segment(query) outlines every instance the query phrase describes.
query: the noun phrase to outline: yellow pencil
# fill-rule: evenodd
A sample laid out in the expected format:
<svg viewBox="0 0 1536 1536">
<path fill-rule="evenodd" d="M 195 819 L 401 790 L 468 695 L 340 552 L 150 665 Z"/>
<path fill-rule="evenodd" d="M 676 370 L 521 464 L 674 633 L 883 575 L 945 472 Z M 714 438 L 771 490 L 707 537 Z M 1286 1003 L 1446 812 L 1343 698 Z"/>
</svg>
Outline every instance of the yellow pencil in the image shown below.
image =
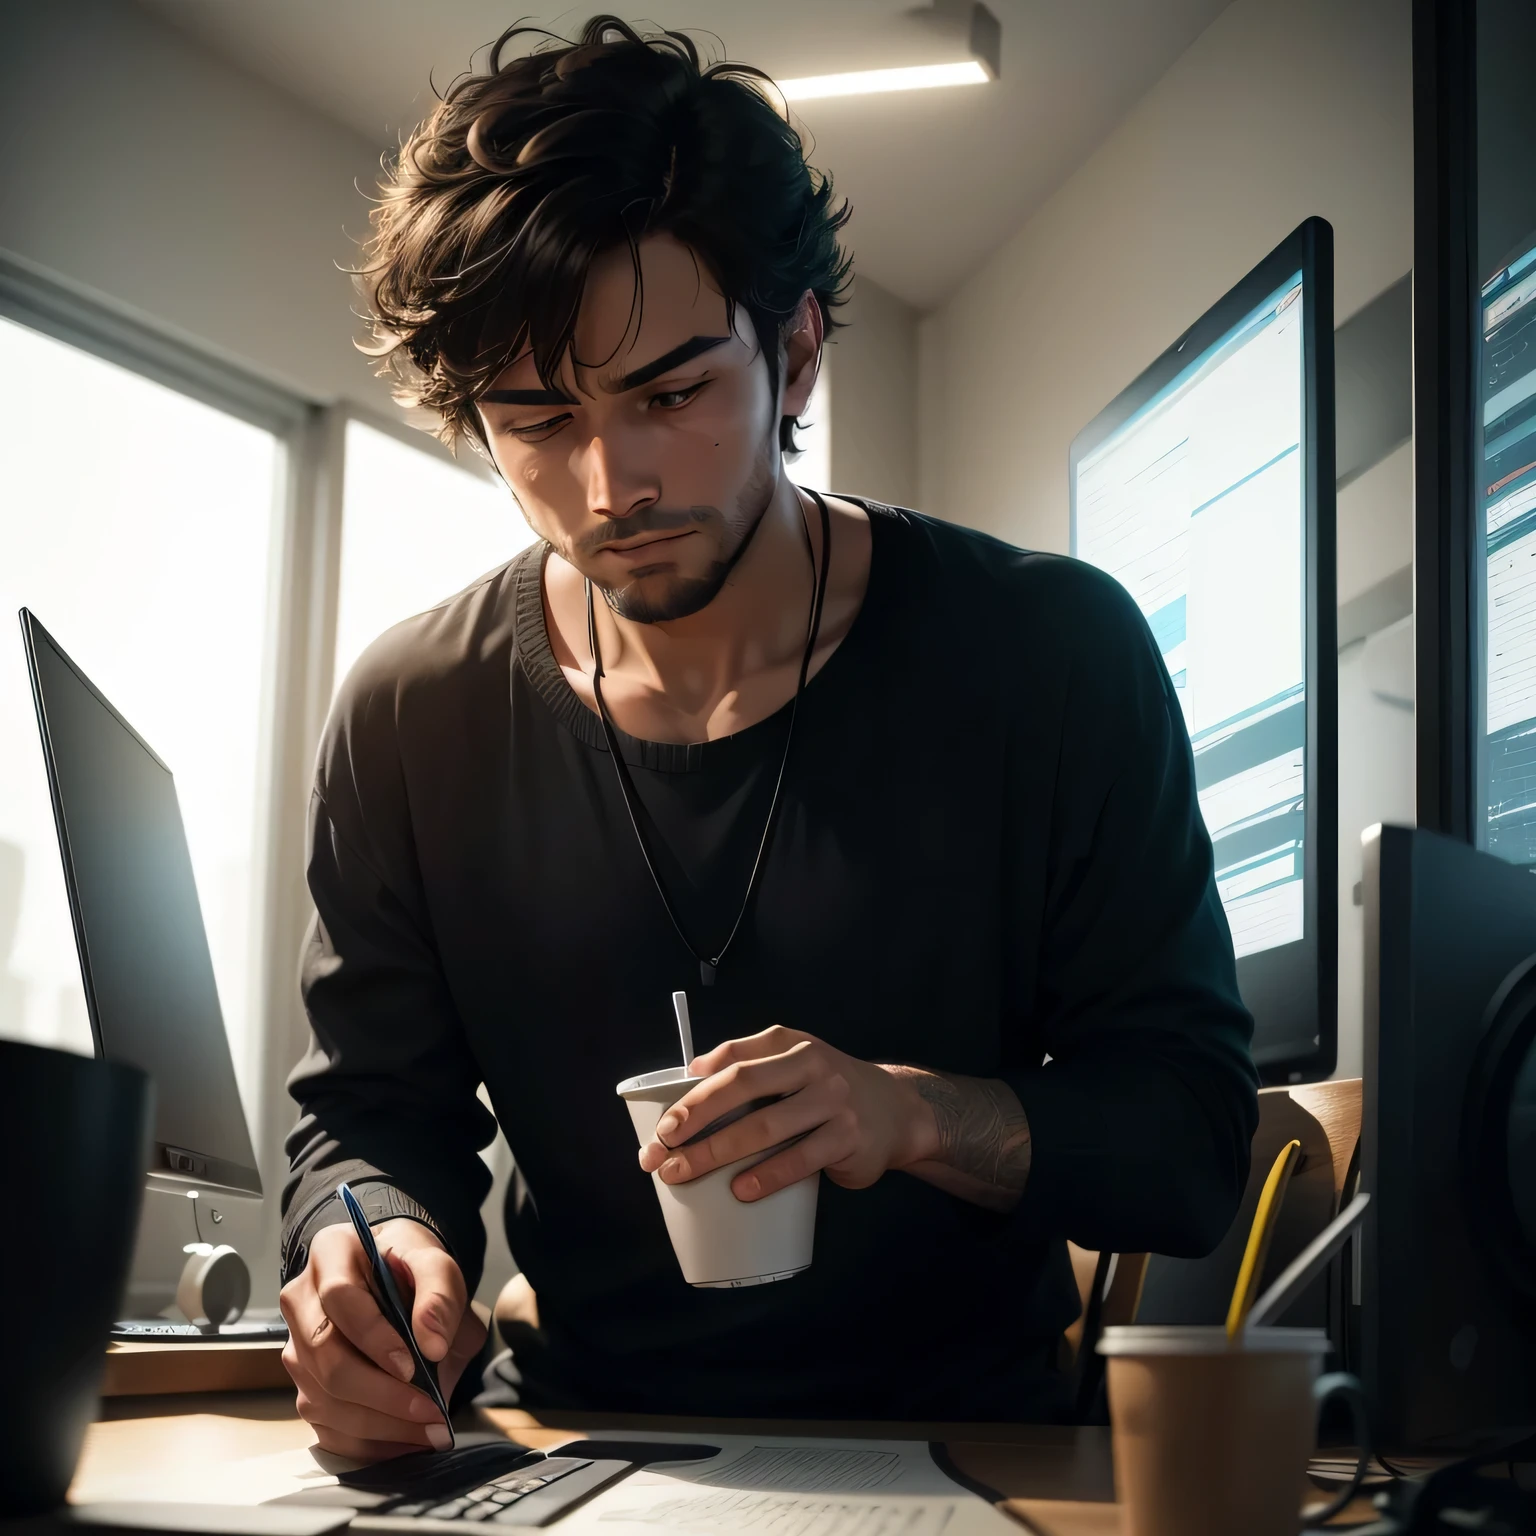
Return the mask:
<svg viewBox="0 0 1536 1536">
<path fill-rule="evenodd" d="M 1254 1216 L 1226 1320 L 1228 1337 L 1235 1337 L 1240 1330 L 1255 1299 L 1289 1179 L 1300 1156 L 1301 1143 L 1293 1138 L 1279 1153 L 1264 1183 Z"/>
</svg>

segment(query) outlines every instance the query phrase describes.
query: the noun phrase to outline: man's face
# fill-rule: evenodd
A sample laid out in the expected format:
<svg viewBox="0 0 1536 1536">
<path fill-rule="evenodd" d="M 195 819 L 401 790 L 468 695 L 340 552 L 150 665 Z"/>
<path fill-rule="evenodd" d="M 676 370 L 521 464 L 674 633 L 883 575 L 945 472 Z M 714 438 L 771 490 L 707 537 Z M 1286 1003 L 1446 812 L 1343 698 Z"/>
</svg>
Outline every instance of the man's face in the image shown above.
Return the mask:
<svg viewBox="0 0 1536 1536">
<path fill-rule="evenodd" d="M 637 292 L 630 251 L 622 246 L 593 260 L 570 349 L 560 362 L 556 392 L 545 391 L 528 352 L 503 371 L 477 403 L 491 453 L 530 524 L 560 555 L 602 590 L 614 612 L 640 622 L 659 622 L 698 611 L 714 598 L 773 497 L 782 465 L 777 440 L 780 405 L 770 394 L 767 366 L 744 308 L 728 324 L 726 300 L 688 248 L 669 235 L 646 237 L 639 245 L 643 292 Z M 796 414 L 815 376 L 785 388 L 782 410 Z"/>
</svg>

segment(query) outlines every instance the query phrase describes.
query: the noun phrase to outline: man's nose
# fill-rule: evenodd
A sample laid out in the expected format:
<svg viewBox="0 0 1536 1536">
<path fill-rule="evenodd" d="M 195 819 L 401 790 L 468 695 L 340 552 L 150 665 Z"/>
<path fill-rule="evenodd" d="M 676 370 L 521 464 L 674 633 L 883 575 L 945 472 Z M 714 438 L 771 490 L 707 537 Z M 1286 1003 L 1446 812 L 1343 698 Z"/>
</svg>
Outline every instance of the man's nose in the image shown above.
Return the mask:
<svg viewBox="0 0 1536 1536">
<path fill-rule="evenodd" d="M 659 496 L 659 489 L 649 476 L 639 476 L 627 471 L 620 461 L 612 443 L 594 435 L 586 449 L 585 479 L 589 511 L 597 516 L 622 519 L 655 502 Z"/>
</svg>

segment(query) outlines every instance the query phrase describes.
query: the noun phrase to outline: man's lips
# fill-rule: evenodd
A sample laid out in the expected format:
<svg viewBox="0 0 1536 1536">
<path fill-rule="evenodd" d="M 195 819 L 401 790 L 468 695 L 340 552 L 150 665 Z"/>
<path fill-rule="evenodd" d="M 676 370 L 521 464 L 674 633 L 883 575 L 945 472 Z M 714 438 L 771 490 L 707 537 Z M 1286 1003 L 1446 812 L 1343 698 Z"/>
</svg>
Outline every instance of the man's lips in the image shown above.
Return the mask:
<svg viewBox="0 0 1536 1536">
<path fill-rule="evenodd" d="M 683 529 L 670 533 L 666 533 L 627 544 L 613 544 L 601 546 L 600 552 L 626 558 L 643 554 L 647 551 L 663 543 L 675 541 L 692 533 L 693 529 Z"/>
</svg>

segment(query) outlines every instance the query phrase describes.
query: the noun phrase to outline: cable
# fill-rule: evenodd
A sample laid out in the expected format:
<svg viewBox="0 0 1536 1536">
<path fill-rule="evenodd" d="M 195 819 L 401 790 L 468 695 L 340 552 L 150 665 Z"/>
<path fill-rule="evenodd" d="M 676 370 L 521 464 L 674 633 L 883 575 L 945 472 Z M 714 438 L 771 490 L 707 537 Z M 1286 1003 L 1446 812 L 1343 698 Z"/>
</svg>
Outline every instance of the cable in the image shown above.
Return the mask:
<svg viewBox="0 0 1536 1536">
<path fill-rule="evenodd" d="M 659 874 L 640 821 L 635 792 L 602 691 L 603 666 L 597 638 L 591 578 L 585 582 L 588 640 L 593 662 L 592 684 L 603 731 L 622 797 L 639 849 L 666 914 L 683 944 L 698 963 L 701 985 L 713 985 L 719 964 L 734 941 L 750 905 L 764 862 L 777 814 L 788 765 L 798 711 L 819 635 L 830 564 L 831 525 L 829 513 L 821 494 L 806 488 L 820 511 L 823 546 L 819 573 L 807 521 L 805 525 L 807 546 L 811 556 L 813 587 L 806 639 L 796 689 L 790 708 L 784 746 L 766 820 L 741 905 L 726 940 L 714 956 L 706 957 L 695 948 Z"/>
</svg>

